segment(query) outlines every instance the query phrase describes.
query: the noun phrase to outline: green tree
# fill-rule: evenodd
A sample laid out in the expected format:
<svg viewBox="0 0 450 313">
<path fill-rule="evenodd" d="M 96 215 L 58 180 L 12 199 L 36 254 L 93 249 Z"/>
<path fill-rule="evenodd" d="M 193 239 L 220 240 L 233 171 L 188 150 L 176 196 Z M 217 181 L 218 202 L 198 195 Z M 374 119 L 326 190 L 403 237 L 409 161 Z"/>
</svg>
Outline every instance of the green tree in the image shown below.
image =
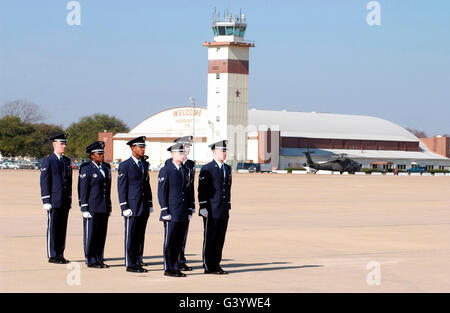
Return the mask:
<svg viewBox="0 0 450 313">
<path fill-rule="evenodd" d="M 48 155 L 53 152 L 53 148 L 48 138 L 53 135 L 58 134 L 63 132 L 62 126 L 54 125 L 43 123 L 33 124 L 34 133 L 30 136 L 26 144 L 29 154 L 38 158 L 41 158 Z"/>
<path fill-rule="evenodd" d="M 32 124 L 22 122 L 20 118 L 16 116 L 10 116 L 8 115 L 0 119 L 0 152 L 3 156 L 7 156 L 12 157 L 29 155 L 27 148 L 28 148 L 27 144 L 34 131 Z"/>
<path fill-rule="evenodd" d="M 8 156 L 12 157 L 21 156 L 32 156 L 40 158 L 50 154 L 52 152 L 52 148 L 48 138 L 52 135 L 63 132 L 62 126 L 51 125 L 43 123 L 34 124 L 21 121 L 20 117 L 7 115 L 0 120 L 0 151 L 3 156 Z"/>
<path fill-rule="evenodd" d="M 88 156 L 85 152 L 86 146 L 93 142 L 98 140 L 98 133 L 105 130 L 111 132 L 127 132 L 130 130 L 123 121 L 115 117 L 104 114 L 97 113 L 91 116 L 81 117 L 79 121 L 71 124 L 65 131 L 68 133 L 68 143 L 65 154 L 75 158 L 87 158 Z"/>
</svg>

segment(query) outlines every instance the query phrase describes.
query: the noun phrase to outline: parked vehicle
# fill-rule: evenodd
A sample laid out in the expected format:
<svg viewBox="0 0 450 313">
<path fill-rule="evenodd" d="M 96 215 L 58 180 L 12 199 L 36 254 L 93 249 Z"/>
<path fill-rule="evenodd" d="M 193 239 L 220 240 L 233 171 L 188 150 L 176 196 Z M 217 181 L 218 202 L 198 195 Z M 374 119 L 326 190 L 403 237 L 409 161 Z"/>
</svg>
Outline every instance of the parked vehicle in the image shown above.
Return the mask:
<svg viewBox="0 0 450 313">
<path fill-rule="evenodd" d="M 427 168 L 425 167 L 416 166 L 416 167 L 411 168 L 407 170 L 407 172 L 412 173 L 422 173 L 427 172 Z"/>
<path fill-rule="evenodd" d="M 118 170 L 118 167 L 121 162 L 119 161 L 113 161 L 109 164 L 111 165 L 111 170 L 113 171 Z"/>
<path fill-rule="evenodd" d="M 250 173 L 260 172 L 259 171 L 260 167 L 259 164 L 252 164 L 252 165 L 248 167 L 249 174 Z"/>
<path fill-rule="evenodd" d="M 39 167 L 38 165 L 25 160 L 11 161 L 13 160 L 6 160 L 8 161 L 4 161 L 0 162 L 0 169 L 39 169 Z"/>
<path fill-rule="evenodd" d="M 260 163 L 260 172 L 272 172 L 272 164 L 270 163 Z"/>
<path fill-rule="evenodd" d="M 14 162 L 10 161 L 8 161 L 4 163 L 7 169 L 17 169 L 15 170 L 19 169 L 19 165 Z"/>
<path fill-rule="evenodd" d="M 30 162 L 28 161 L 23 160 L 19 160 L 14 163 L 18 166 L 18 169 L 38 169 L 38 167 Z"/>
<path fill-rule="evenodd" d="M 253 163 L 243 162 L 239 162 L 237 165 L 237 170 L 244 169 L 249 171 L 249 173 L 260 172 L 270 172 L 272 171 L 272 167 L 270 163 L 264 164 L 266 163 Z"/>
<path fill-rule="evenodd" d="M 37 168 L 35 169 L 40 169 L 41 165 L 41 161 L 39 160 L 36 160 L 29 162 Z"/>
</svg>

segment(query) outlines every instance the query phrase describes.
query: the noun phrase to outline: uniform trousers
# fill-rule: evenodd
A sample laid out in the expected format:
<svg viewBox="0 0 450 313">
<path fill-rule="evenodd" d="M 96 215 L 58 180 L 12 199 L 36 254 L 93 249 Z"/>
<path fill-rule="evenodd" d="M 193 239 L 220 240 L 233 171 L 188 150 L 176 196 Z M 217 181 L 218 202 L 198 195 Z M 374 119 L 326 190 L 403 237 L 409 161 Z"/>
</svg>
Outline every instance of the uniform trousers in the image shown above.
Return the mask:
<svg viewBox="0 0 450 313">
<path fill-rule="evenodd" d="M 70 210 L 66 209 L 53 208 L 47 212 L 48 219 L 46 239 L 47 239 L 47 257 L 50 258 L 60 257 L 64 257 L 65 244 L 66 242 L 67 224 L 69 212 Z"/>
<path fill-rule="evenodd" d="M 132 267 L 140 265 L 143 260 L 144 244 L 145 238 L 145 234 L 147 222 L 149 216 L 148 214 L 144 214 L 140 216 L 136 216 L 124 217 L 125 223 L 125 238 L 124 242 L 125 250 L 125 267 Z"/>
<path fill-rule="evenodd" d="M 186 227 L 184 236 L 183 241 L 179 258 L 179 263 L 182 264 L 186 264 L 185 251 L 189 226 L 189 219 L 186 223 Z"/>
<path fill-rule="evenodd" d="M 222 252 L 225 240 L 226 231 L 227 229 L 228 219 L 214 219 L 209 217 L 207 218 L 203 217 L 204 229 L 203 254 L 203 266 L 206 271 L 218 271 L 220 267 L 220 263 L 222 259 Z"/>
<path fill-rule="evenodd" d="M 164 221 L 164 244 L 163 248 L 164 262 L 164 271 L 175 271 L 179 270 L 179 260 L 183 242 L 186 233 L 186 229 L 187 223 L 185 222 Z"/>
<path fill-rule="evenodd" d="M 94 213 L 91 218 L 83 218 L 83 240 L 85 257 L 85 261 L 87 265 L 91 265 L 101 263 L 103 263 L 104 259 L 104 250 L 107 232 L 107 228 L 109 216 L 109 213 Z"/>
</svg>

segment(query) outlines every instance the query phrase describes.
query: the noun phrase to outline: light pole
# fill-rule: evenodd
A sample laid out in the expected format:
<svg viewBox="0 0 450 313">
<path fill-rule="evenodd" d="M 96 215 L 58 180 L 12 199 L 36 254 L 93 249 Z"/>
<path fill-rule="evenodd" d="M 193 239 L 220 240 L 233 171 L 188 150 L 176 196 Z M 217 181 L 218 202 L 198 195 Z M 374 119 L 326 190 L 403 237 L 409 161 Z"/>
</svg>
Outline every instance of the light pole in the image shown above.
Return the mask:
<svg viewBox="0 0 450 313">
<path fill-rule="evenodd" d="M 193 156 L 192 157 L 195 162 L 195 100 L 192 96 L 188 98 L 190 103 L 193 107 L 193 114 L 192 119 L 193 119 L 192 123 L 193 131 L 193 137 L 192 152 Z"/>
</svg>

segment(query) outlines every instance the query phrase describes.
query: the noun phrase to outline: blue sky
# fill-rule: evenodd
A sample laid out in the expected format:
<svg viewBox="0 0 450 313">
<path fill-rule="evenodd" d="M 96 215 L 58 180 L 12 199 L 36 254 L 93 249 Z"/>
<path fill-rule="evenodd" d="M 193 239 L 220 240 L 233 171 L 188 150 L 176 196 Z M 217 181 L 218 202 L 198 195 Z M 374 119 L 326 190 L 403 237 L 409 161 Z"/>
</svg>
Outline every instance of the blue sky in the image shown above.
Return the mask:
<svg viewBox="0 0 450 313">
<path fill-rule="evenodd" d="M 82 116 L 98 112 L 117 116 L 133 127 L 145 118 L 164 109 L 188 104 L 188 97 L 193 96 L 199 106 L 206 107 L 207 69 L 207 49 L 201 45 L 204 40 L 213 40 L 210 25 L 214 7 L 220 10 L 228 9 L 237 14 L 241 8 L 249 21 L 245 38 L 256 43 L 250 55 L 249 108 L 361 114 L 382 117 L 403 126 L 426 131 L 430 135 L 450 133 L 450 1 L 381 0 L 381 26 L 369 26 L 366 22 L 368 0 L 316 0 L 274 1 L 260 0 L 192 1 L 131 1 L 79 0 L 81 7 L 81 26 L 69 26 L 66 22 L 68 0 L 11 1 L 0 0 L 0 105 L 9 100 L 25 98 L 38 104 L 49 114 L 46 122 L 67 126 Z"/>
</svg>

